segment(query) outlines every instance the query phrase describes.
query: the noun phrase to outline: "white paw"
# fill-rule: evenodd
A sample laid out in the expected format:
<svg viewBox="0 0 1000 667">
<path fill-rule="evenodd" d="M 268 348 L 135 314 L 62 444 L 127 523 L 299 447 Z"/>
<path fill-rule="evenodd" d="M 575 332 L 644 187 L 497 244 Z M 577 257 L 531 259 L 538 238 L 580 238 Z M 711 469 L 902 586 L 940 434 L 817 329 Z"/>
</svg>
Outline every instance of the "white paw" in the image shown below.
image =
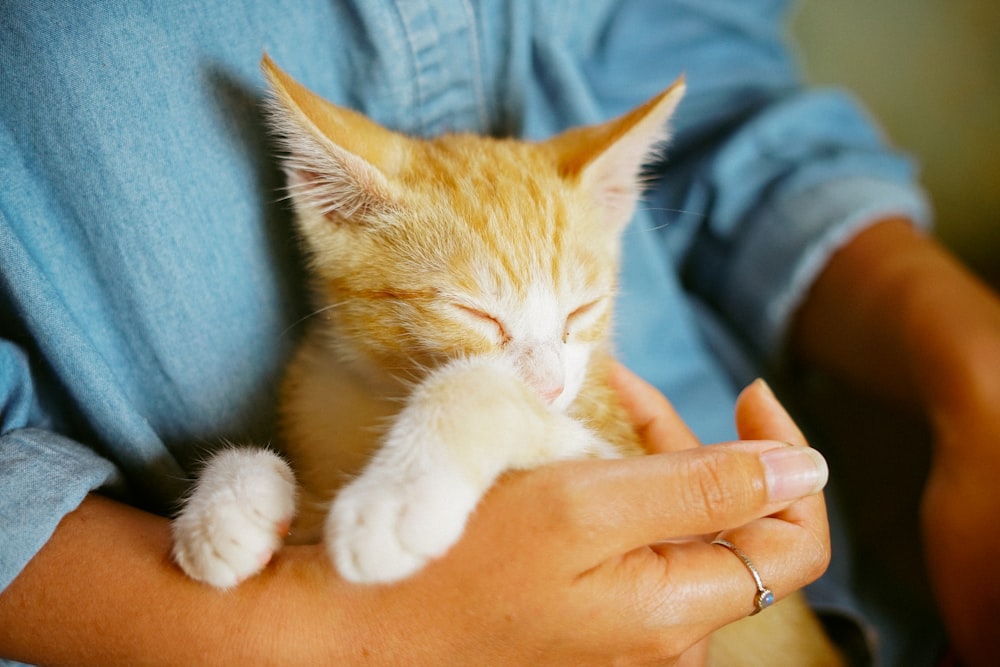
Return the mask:
<svg viewBox="0 0 1000 667">
<path fill-rule="evenodd" d="M 418 571 L 431 560 L 442 555 L 460 538 L 468 518 L 479 500 L 480 492 L 460 477 L 440 470 L 430 471 L 416 478 L 400 479 L 377 469 L 371 469 L 342 490 L 332 504 L 326 527 L 326 545 L 341 575 L 347 580 L 358 583 L 386 583 L 400 580 Z"/>
<path fill-rule="evenodd" d="M 199 478 L 193 491 L 172 526 L 174 539 L 173 558 L 191 578 L 219 588 L 231 587 L 260 571 L 280 546 L 294 515 L 296 491 L 294 477 L 290 468 L 280 457 L 270 451 L 248 448 L 233 448 L 222 451 L 211 459 Z"/>
</svg>

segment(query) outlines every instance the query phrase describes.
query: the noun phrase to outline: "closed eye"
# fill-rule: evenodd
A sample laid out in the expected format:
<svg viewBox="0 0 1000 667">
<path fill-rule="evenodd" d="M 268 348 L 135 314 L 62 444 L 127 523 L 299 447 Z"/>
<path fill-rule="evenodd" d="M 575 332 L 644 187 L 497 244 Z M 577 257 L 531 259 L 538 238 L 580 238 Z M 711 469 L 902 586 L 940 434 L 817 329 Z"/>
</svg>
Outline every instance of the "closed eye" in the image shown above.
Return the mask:
<svg viewBox="0 0 1000 667">
<path fill-rule="evenodd" d="M 462 304 L 455 304 L 456 309 L 480 327 L 487 326 L 492 328 L 498 338 L 501 345 L 509 342 L 510 337 L 501 321 L 494 316 L 482 310 Z"/>
<path fill-rule="evenodd" d="M 580 306 L 567 315 L 564 334 L 564 342 L 566 342 L 571 334 L 577 332 L 585 330 L 597 322 L 604 313 L 606 301 L 606 297 L 601 297 Z"/>
</svg>

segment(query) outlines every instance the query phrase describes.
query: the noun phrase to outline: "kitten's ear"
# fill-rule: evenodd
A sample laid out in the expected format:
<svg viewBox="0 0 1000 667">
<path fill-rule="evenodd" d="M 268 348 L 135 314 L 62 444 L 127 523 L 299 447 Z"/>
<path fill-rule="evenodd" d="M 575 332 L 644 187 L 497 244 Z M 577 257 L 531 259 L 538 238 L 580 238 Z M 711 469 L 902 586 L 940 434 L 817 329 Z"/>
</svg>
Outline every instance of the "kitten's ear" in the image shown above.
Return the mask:
<svg viewBox="0 0 1000 667">
<path fill-rule="evenodd" d="M 571 129 L 555 137 L 547 142 L 554 148 L 561 175 L 574 181 L 592 194 L 603 208 L 610 222 L 620 230 L 631 218 L 643 186 L 641 176 L 642 167 L 657 156 L 657 151 L 668 138 L 667 123 L 685 91 L 685 82 L 682 76 L 667 89 L 642 105 L 619 117 L 602 124 Z"/>
<path fill-rule="evenodd" d="M 311 206 L 327 217 L 351 219 L 392 209 L 396 193 L 390 179 L 399 169 L 404 158 L 405 144 L 401 137 L 356 112 L 333 104 L 314 94 L 276 66 L 265 52 L 261 64 L 273 92 L 269 107 L 272 124 L 285 149 L 285 167 L 289 174 L 289 188 L 294 200 Z"/>
</svg>

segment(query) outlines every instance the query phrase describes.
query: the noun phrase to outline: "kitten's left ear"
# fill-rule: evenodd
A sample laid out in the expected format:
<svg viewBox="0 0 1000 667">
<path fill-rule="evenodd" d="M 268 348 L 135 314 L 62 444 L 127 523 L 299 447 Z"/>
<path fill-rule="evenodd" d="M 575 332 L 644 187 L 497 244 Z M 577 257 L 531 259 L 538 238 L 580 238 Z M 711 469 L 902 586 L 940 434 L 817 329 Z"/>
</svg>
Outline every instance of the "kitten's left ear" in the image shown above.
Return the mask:
<svg viewBox="0 0 1000 667">
<path fill-rule="evenodd" d="M 260 64 L 271 86 L 272 96 L 270 105 L 271 121 L 280 137 L 286 151 L 284 162 L 289 175 L 289 188 L 294 199 L 307 203 L 324 215 L 338 219 L 360 219 L 371 213 L 392 211 L 395 201 L 395 189 L 391 180 L 405 159 L 405 143 L 399 136 L 355 111 L 332 104 L 304 87 L 279 68 L 265 53 Z"/>
<path fill-rule="evenodd" d="M 630 220 L 642 189 L 641 171 L 643 166 L 657 156 L 657 151 L 669 136 L 667 123 L 684 94 L 685 82 L 682 76 L 667 89 L 642 105 L 617 118 L 602 124 L 571 129 L 546 142 L 554 149 L 561 174 L 566 178 L 574 180 L 593 195 L 604 210 L 611 224 L 620 229 Z"/>
</svg>

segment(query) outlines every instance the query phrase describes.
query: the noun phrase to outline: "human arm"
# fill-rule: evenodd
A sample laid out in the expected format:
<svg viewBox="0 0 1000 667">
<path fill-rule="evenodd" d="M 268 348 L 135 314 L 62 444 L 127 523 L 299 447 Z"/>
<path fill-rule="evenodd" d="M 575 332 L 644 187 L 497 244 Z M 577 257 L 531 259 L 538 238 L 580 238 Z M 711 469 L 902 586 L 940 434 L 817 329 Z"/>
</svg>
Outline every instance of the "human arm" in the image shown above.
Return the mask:
<svg viewBox="0 0 1000 667">
<path fill-rule="evenodd" d="M 994 623 L 1000 609 L 1000 581 L 992 557 L 1000 548 L 1000 539 L 990 528 L 1000 503 L 1000 385 L 1000 300 L 934 240 L 914 229 L 906 220 L 890 219 L 870 227 L 836 253 L 818 278 L 797 316 L 790 343 L 797 356 L 861 388 L 873 389 L 928 416 L 934 445 L 931 471 L 924 490 L 921 521 L 929 575 L 943 619 L 956 650 L 968 664 L 992 664 L 1000 647 Z"/>
<path fill-rule="evenodd" d="M 357 587 L 338 580 L 320 547 L 289 547 L 279 553 L 263 574 L 224 594 L 186 579 L 170 561 L 168 521 L 93 495 L 63 521 L 56 534 L 0 598 L 0 654 L 50 664 L 351 664 L 367 657 L 382 663 L 461 664 L 472 659 L 498 664 L 528 664 L 544 654 L 547 664 L 605 664 L 610 656 L 670 663 L 711 631 L 748 613 L 752 593 L 745 570 L 727 551 L 698 542 L 648 546 L 670 538 L 737 527 L 731 538 L 753 553 L 765 579 L 780 598 L 818 576 L 830 555 L 822 496 L 813 494 L 825 480 L 825 467 L 807 452 L 798 462 L 803 467 L 768 476 L 762 453 L 789 449 L 776 441 L 794 440 L 797 429 L 759 385 L 745 393 L 736 417 L 746 435 L 770 440 L 673 451 L 652 457 L 615 461 L 573 461 L 509 475 L 491 491 L 471 521 L 466 535 L 450 553 L 411 579 L 391 587 Z M 662 451 L 692 444 L 691 435 L 668 409 L 654 403 L 646 418 L 652 448 Z M 716 487 L 735 490 L 724 495 L 710 493 Z"/>
</svg>

